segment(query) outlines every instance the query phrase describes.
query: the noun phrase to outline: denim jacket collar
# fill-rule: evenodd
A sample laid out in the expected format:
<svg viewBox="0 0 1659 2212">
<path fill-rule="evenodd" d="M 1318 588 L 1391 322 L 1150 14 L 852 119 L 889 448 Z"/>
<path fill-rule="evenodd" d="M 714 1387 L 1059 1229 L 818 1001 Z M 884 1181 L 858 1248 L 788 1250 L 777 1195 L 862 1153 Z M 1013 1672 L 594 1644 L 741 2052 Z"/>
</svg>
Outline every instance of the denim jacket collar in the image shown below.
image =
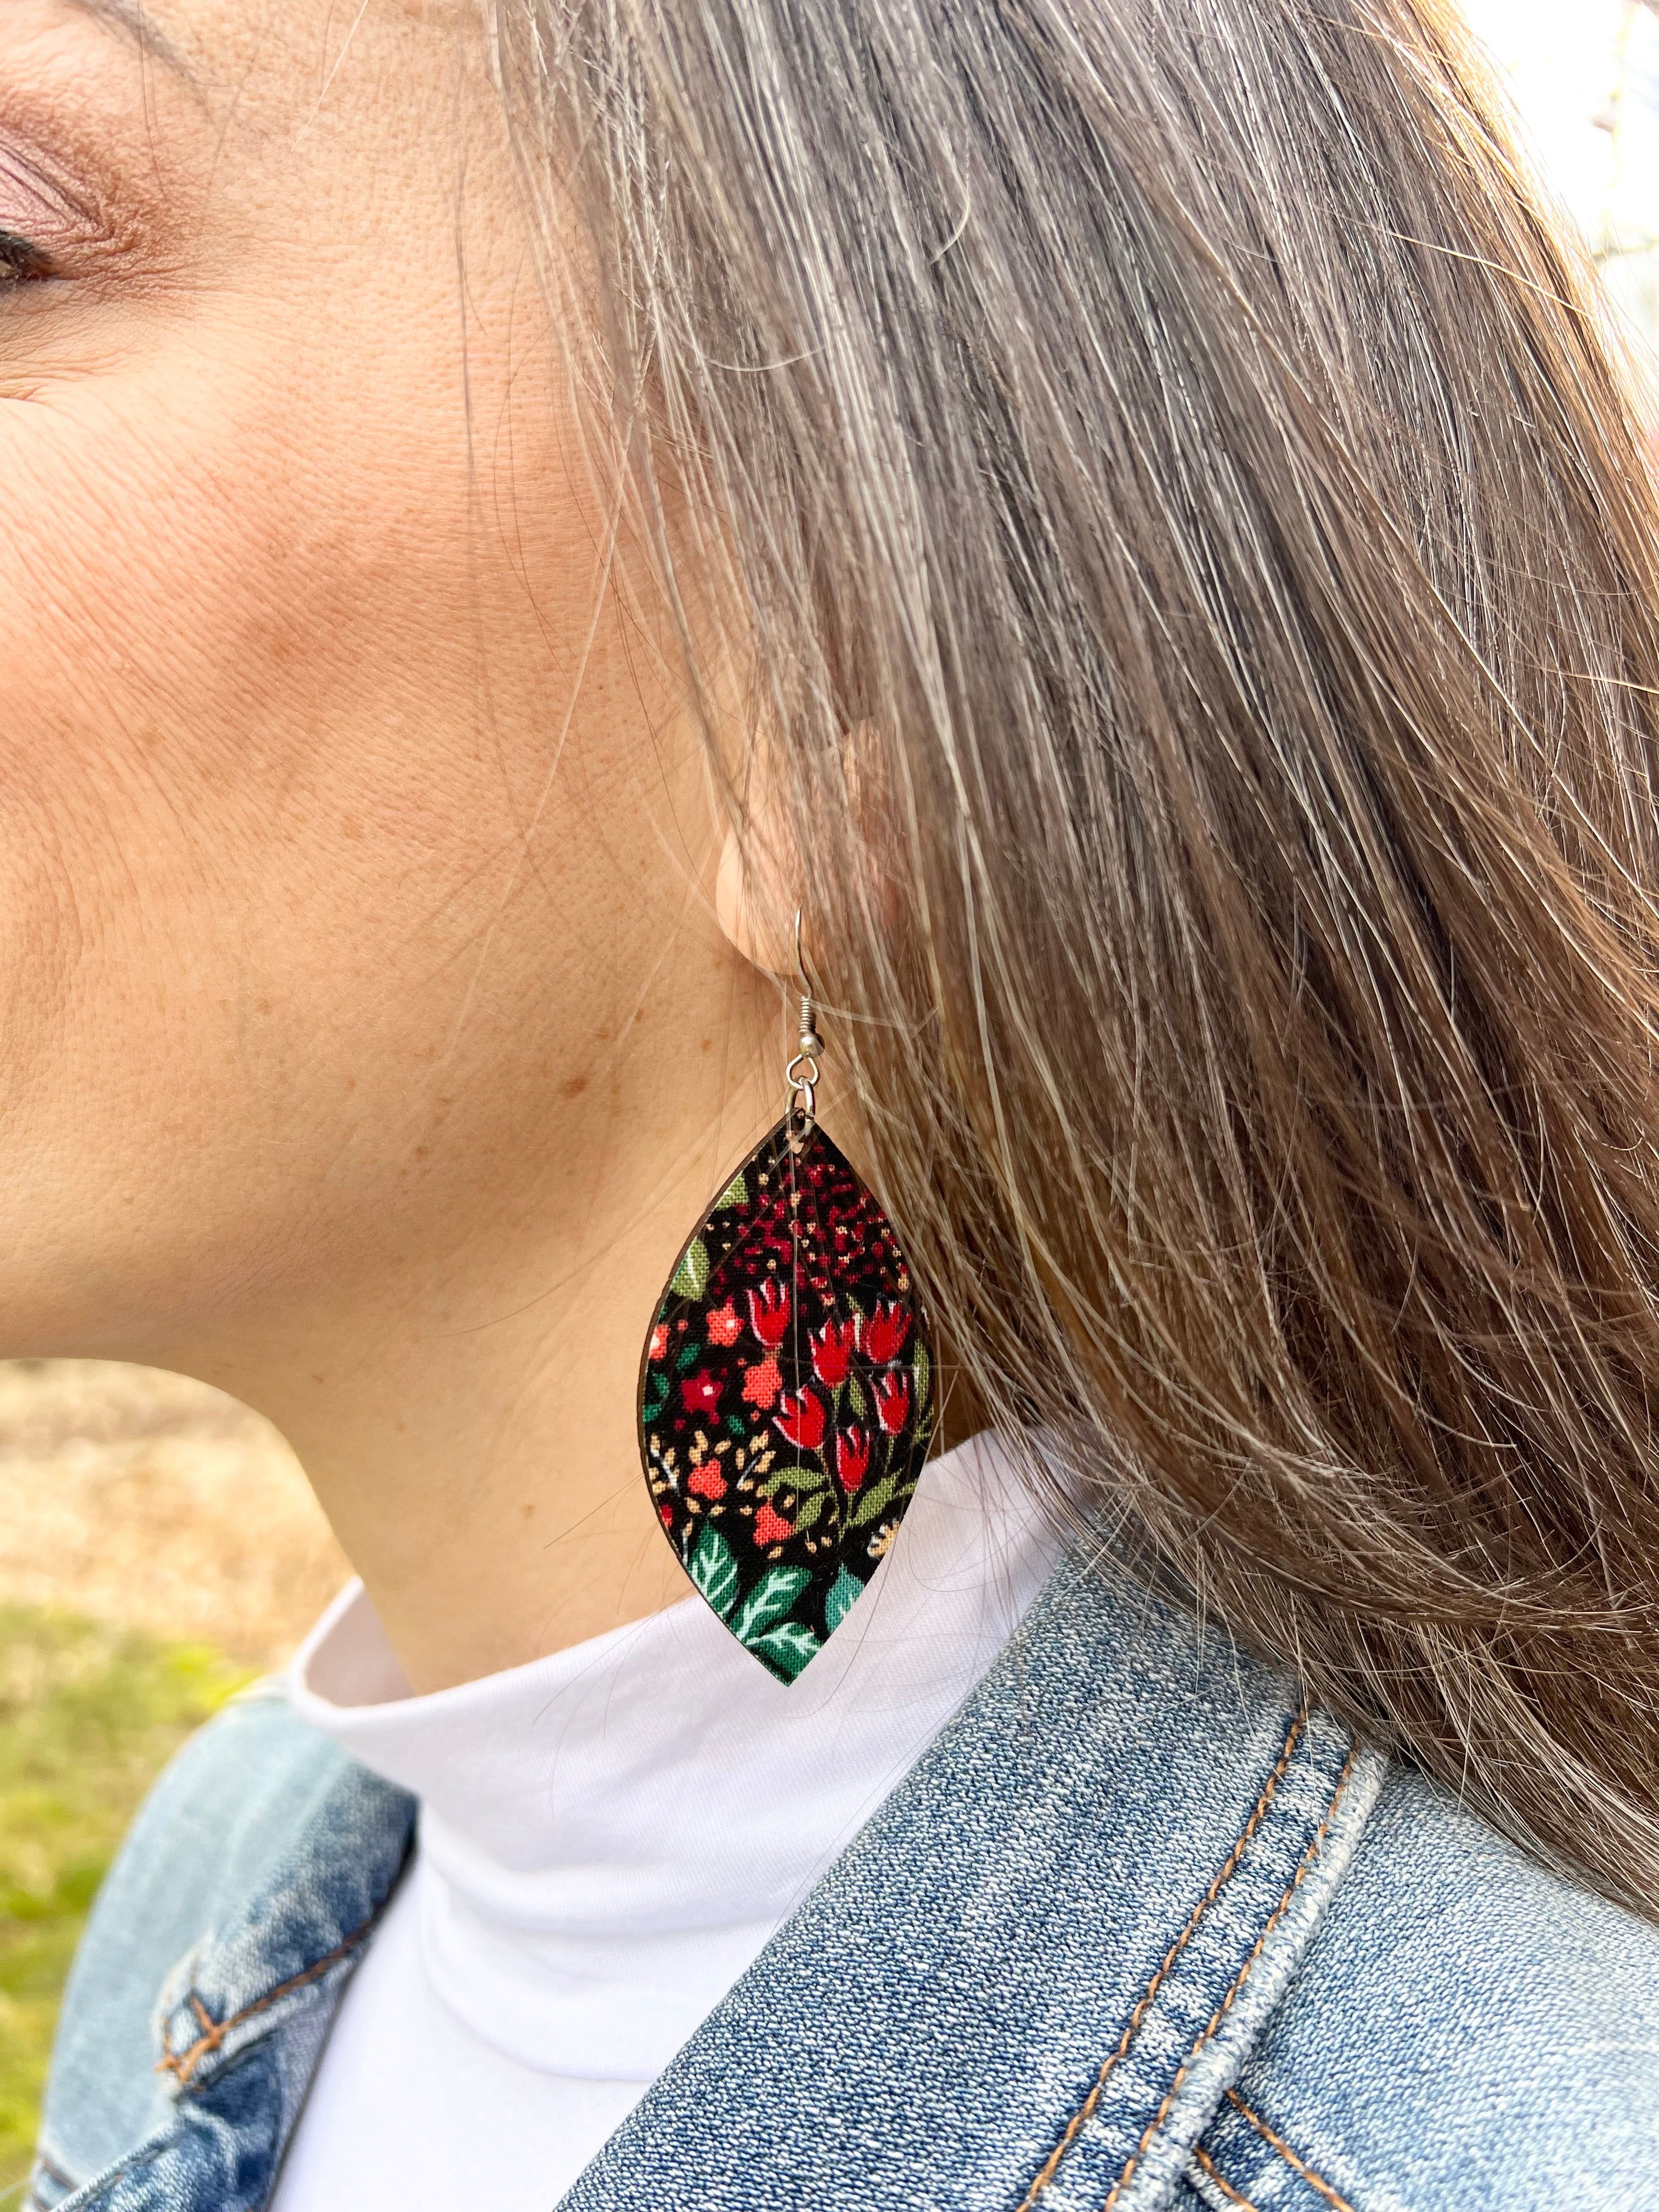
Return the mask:
<svg viewBox="0 0 1659 2212">
<path fill-rule="evenodd" d="M 568 2195 L 561 2212 L 657 2212 L 666 2203 L 710 2212 L 881 2212 L 949 2203 L 1059 2212 L 1135 2212 L 1170 2202 L 1197 2141 L 1281 1995 L 1349 1861 L 1379 1786 L 1382 1763 L 1217 1632 L 1207 1649 L 1189 1620 L 1147 1595 L 1111 1558 L 1065 1560 L 978 1691 L 658 2081 Z M 64 2202 L 85 2212 L 254 2212 L 267 2198 L 347 1975 L 395 1883 L 410 1835 L 410 1801 L 357 1769 L 347 1768 L 270 1880 L 181 1961 L 161 1995 L 156 2031 L 170 2111 L 150 2139 Z"/>
<path fill-rule="evenodd" d="M 562 2212 L 658 2212 L 664 2202 L 754 2212 L 911 2212 L 923 2205 L 1019 2206 L 1021 2212 L 1133 2212 L 1170 2202 L 1196 2142 L 1287 1983 L 1349 1861 L 1378 1789 L 1382 1762 L 1218 1636 L 1205 1655 L 1191 1623 L 1150 1599 L 1113 1561 L 1062 1564 L 983 1686 L 637 2107 L 565 2199 Z"/>
</svg>

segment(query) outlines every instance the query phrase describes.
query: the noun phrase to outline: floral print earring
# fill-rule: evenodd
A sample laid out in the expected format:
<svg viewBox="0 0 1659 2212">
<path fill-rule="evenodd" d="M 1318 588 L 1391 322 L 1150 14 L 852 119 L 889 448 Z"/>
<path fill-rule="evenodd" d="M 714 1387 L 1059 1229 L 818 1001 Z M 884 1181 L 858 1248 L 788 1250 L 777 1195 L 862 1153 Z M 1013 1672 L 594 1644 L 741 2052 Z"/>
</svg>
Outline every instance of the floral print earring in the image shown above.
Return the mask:
<svg viewBox="0 0 1659 2212">
<path fill-rule="evenodd" d="M 801 958 L 799 911 L 795 951 L 801 986 L 799 1048 L 785 1072 L 791 1096 L 783 1117 L 729 1177 L 686 1243 L 657 1308 L 641 1363 L 639 1420 L 643 1468 L 659 1521 L 698 1589 L 733 1636 L 782 1683 L 795 1680 L 846 1616 L 890 1545 L 915 1492 L 933 1427 L 933 1367 L 911 1272 L 884 1212 L 815 1118 L 821 1043 L 812 990 Z"/>
</svg>

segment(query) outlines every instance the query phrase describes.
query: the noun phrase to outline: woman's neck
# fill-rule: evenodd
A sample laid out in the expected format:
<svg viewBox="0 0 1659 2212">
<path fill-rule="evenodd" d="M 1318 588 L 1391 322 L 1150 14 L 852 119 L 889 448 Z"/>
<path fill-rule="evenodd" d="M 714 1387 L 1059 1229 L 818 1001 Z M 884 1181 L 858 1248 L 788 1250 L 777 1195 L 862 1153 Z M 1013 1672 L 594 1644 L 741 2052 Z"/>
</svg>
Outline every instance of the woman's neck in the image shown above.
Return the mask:
<svg viewBox="0 0 1659 2212">
<path fill-rule="evenodd" d="M 592 1146 L 570 1146 L 561 1160 L 533 1163 L 442 1251 L 410 1232 L 408 1259 L 390 1242 L 384 1265 L 341 1276 L 274 1328 L 228 1322 L 213 1346 L 161 1346 L 145 1357 L 198 1374 L 268 1415 L 293 1445 L 416 1690 L 430 1691 L 519 1664 L 660 1609 L 690 1587 L 659 1528 L 641 1474 L 636 1430 L 637 1374 L 649 1318 L 687 1232 L 728 1170 L 776 1113 L 776 1080 L 731 1087 L 715 1054 L 694 1054 L 653 1106 L 597 1111 Z"/>
</svg>

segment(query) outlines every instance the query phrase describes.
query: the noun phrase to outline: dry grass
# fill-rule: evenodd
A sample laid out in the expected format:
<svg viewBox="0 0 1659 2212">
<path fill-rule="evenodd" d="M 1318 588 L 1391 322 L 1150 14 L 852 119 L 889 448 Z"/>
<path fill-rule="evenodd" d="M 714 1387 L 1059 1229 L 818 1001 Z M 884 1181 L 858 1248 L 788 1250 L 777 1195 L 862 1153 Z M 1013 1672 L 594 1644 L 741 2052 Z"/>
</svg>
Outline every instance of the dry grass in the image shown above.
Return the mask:
<svg viewBox="0 0 1659 2212">
<path fill-rule="evenodd" d="M 143 1369 L 92 1362 L 0 1362 L 0 1601 L 64 1609 L 94 1620 L 143 1630 L 170 1640 L 207 1643 L 254 1668 L 277 1665 L 349 1573 L 290 1450 L 267 1423 L 210 1387 Z"/>
</svg>

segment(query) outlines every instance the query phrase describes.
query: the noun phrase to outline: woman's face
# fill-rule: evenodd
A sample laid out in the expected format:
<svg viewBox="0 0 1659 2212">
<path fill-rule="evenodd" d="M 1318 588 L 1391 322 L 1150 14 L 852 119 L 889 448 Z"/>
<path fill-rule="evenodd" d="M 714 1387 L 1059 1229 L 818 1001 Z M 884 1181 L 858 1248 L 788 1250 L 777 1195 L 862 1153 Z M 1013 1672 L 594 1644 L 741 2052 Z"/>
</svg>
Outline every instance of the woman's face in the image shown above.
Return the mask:
<svg viewBox="0 0 1659 2212">
<path fill-rule="evenodd" d="M 562 1176 L 591 1203 L 603 1163 L 669 1126 L 727 970 L 702 899 L 712 830 L 698 765 L 657 647 L 604 587 L 611 526 L 584 469 L 473 15 L 439 0 L 0 0 L 0 1353 L 86 1350 L 190 1365 L 203 1336 L 366 1279 L 408 1255 L 441 1267 Z"/>
</svg>

